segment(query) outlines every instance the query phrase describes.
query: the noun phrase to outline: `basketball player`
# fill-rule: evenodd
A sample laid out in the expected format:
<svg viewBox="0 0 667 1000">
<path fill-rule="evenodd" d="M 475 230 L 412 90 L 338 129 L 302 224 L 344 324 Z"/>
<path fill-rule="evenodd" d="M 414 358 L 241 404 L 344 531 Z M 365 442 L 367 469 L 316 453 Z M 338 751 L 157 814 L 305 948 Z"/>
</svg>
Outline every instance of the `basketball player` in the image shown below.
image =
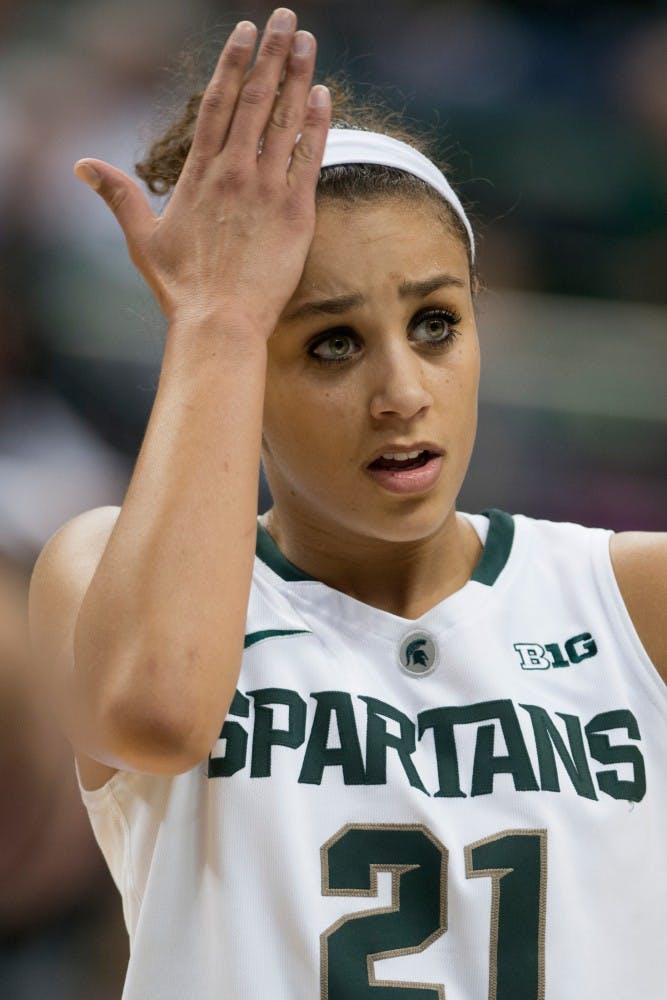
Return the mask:
<svg viewBox="0 0 667 1000">
<path fill-rule="evenodd" d="M 169 326 L 159 390 L 123 508 L 95 510 L 69 523 L 49 542 L 36 567 L 32 591 L 32 623 L 50 697 L 61 704 L 91 822 L 120 891 L 132 944 L 124 1000 L 443 1000 L 658 1000 L 665 996 L 662 954 L 667 917 L 666 650 L 662 620 L 667 588 L 665 536 L 621 535 L 490 512 L 472 516 L 455 511 L 475 434 L 478 374 L 474 237 L 464 210 L 443 174 L 411 145 L 331 119 L 328 90 L 311 85 L 316 44 L 282 8 L 270 19 L 253 60 L 256 29 L 243 21 L 230 37 L 201 101 L 190 149 L 164 215 L 155 219 L 137 185 L 110 165 L 87 158 L 76 172 L 104 198 L 123 229 L 131 256 L 164 310 Z M 260 450 L 275 504 L 258 529 L 255 514 Z M 172 136 L 151 176 L 169 180 L 178 143 Z"/>
</svg>

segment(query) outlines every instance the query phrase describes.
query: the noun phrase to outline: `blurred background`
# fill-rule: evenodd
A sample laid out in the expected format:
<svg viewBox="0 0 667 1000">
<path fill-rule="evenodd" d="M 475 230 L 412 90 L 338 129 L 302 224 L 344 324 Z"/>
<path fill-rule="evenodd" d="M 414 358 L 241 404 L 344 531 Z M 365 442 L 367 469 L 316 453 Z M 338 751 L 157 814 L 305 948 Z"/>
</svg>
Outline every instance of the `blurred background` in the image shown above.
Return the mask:
<svg viewBox="0 0 667 1000">
<path fill-rule="evenodd" d="M 345 71 L 363 93 L 370 83 L 384 88 L 388 102 L 437 132 L 453 178 L 478 228 L 480 269 L 486 288 L 478 301 L 484 366 L 479 441 L 460 506 L 473 512 L 487 506 L 615 528 L 665 529 L 667 273 L 667 6 L 657 2 L 541 2 L 301 0 L 300 21 L 318 35 L 322 73 Z M 101 201 L 72 176 L 71 166 L 82 155 L 98 155 L 128 170 L 203 79 L 227 30 L 241 17 L 263 22 L 272 4 L 198 0 L 0 0 L 0 721 L 0 996 L 13 1000 L 111 1000 L 120 996 L 127 951 L 118 898 L 94 845 L 77 795 L 69 750 L 30 689 L 25 669 L 25 587 L 35 555 L 58 525 L 84 508 L 121 501 L 153 399 L 164 336 L 162 319 L 126 256 L 120 231 Z"/>
</svg>

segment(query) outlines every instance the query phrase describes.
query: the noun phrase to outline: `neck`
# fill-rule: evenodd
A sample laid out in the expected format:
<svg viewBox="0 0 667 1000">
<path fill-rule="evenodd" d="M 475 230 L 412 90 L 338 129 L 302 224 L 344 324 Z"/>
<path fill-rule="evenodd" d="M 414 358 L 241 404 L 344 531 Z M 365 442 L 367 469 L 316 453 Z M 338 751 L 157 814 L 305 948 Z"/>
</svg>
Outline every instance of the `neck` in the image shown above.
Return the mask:
<svg viewBox="0 0 667 1000">
<path fill-rule="evenodd" d="M 274 506 L 267 517 L 267 529 L 282 552 L 292 563 L 317 580 L 364 603 L 408 619 L 416 619 L 463 586 L 469 579 L 480 557 L 482 546 L 476 533 L 467 520 L 452 509 L 440 526 L 430 536 L 407 542 L 396 542 L 359 535 L 341 529 L 340 525 L 331 526 L 299 517 L 298 521 L 282 517 L 278 508 Z"/>
</svg>

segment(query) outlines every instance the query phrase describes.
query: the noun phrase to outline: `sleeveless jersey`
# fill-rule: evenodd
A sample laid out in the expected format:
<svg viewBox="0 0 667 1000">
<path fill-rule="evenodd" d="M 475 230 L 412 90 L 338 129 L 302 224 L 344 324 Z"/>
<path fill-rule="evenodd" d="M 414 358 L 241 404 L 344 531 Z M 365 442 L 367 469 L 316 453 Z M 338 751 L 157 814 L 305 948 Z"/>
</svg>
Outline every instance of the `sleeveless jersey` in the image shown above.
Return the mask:
<svg viewBox="0 0 667 1000">
<path fill-rule="evenodd" d="M 175 777 L 119 772 L 101 789 L 82 793 L 99 843 L 121 894 L 132 947 L 123 1000 L 611 1000 L 665 1000 L 664 944 L 667 925 L 667 690 L 641 646 L 615 582 L 609 555 L 609 532 L 493 512 L 468 518 L 486 545 L 469 583 L 416 620 L 403 619 L 330 589 L 287 561 L 260 525 L 238 692 L 207 762 Z"/>
</svg>

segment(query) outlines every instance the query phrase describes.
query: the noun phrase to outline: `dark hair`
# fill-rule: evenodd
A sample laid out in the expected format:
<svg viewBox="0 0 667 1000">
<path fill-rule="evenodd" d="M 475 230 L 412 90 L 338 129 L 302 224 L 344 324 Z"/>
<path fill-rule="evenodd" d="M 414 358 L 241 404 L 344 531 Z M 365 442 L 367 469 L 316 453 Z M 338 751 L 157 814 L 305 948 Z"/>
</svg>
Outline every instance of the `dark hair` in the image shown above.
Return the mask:
<svg viewBox="0 0 667 1000">
<path fill-rule="evenodd" d="M 448 230 L 462 242 L 467 251 L 472 289 L 476 286 L 476 273 L 467 231 L 458 215 L 440 194 L 419 178 L 400 169 L 373 164 L 344 164 L 322 168 L 318 182 L 317 200 L 334 199 L 353 203 L 360 200 L 374 200 L 393 196 L 431 201 Z M 324 80 L 332 94 L 332 127 L 379 132 L 408 143 L 432 160 L 438 161 L 431 148 L 433 143 L 408 126 L 402 113 L 387 108 L 378 94 L 372 91 L 366 101 L 358 101 L 347 81 L 337 77 Z M 135 165 L 136 172 L 154 194 L 167 195 L 176 184 L 190 149 L 203 92 L 201 89 L 190 97 L 183 112 L 151 146 L 146 157 Z M 447 166 L 439 162 L 440 168 L 447 174 Z"/>
</svg>

